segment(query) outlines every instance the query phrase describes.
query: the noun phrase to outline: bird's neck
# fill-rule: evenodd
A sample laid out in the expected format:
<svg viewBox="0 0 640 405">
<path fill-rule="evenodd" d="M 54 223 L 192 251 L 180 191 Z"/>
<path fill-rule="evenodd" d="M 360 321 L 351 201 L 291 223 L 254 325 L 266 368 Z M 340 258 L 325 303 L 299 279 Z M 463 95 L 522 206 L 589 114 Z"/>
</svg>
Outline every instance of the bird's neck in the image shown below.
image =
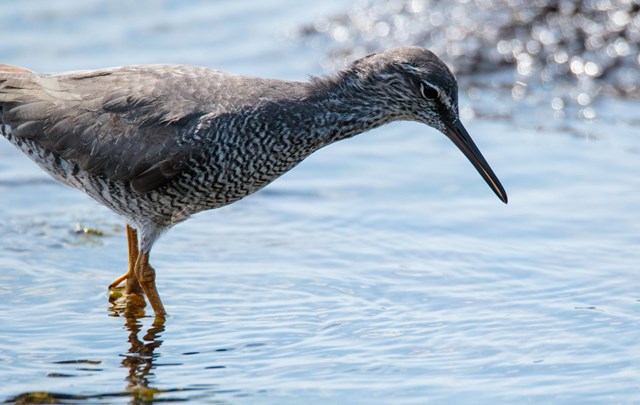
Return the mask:
<svg viewBox="0 0 640 405">
<path fill-rule="evenodd" d="M 322 123 L 321 126 L 326 129 L 320 134 L 324 145 L 344 139 L 349 138 L 392 121 L 399 119 L 400 115 L 390 110 L 385 104 L 380 102 L 376 94 L 361 83 L 346 75 L 336 77 L 317 79 L 312 80 L 309 85 L 310 93 L 314 95 L 308 100 L 312 104 L 316 122 Z"/>
</svg>

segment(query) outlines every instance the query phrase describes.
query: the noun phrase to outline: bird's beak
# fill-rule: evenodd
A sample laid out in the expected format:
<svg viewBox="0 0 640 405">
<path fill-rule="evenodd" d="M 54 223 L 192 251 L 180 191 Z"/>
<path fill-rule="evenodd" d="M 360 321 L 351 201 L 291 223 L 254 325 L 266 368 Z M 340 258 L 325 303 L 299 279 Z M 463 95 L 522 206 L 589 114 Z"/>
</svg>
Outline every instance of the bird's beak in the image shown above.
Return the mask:
<svg viewBox="0 0 640 405">
<path fill-rule="evenodd" d="M 507 195 L 500 182 L 476 146 L 468 133 L 458 118 L 453 123 L 447 126 L 446 134 L 451 140 L 462 152 L 469 160 L 498 197 L 506 204 L 508 201 Z"/>
</svg>

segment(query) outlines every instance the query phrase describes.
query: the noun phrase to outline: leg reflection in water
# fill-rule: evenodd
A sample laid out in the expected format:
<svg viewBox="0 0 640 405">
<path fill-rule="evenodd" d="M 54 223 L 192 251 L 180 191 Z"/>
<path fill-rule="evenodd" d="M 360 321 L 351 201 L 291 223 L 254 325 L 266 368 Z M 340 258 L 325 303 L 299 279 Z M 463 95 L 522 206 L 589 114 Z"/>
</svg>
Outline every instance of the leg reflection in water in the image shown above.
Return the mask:
<svg viewBox="0 0 640 405">
<path fill-rule="evenodd" d="M 165 329 L 165 319 L 161 317 L 155 317 L 154 321 L 140 340 L 139 336 L 143 327 L 141 320 L 145 315 L 144 309 L 145 303 L 141 295 L 137 301 L 134 296 L 127 297 L 128 305 L 120 305 L 113 301 L 110 311 L 114 316 L 123 317 L 125 321 L 125 326 L 129 333 L 128 340 L 130 347 L 121 364 L 128 369 L 126 392 L 130 393 L 135 403 L 141 402 L 153 402 L 155 394 L 163 393 L 163 391 L 149 386 L 149 377 L 154 368 L 154 361 L 160 356 L 153 351 L 163 343 L 160 338 Z"/>
</svg>

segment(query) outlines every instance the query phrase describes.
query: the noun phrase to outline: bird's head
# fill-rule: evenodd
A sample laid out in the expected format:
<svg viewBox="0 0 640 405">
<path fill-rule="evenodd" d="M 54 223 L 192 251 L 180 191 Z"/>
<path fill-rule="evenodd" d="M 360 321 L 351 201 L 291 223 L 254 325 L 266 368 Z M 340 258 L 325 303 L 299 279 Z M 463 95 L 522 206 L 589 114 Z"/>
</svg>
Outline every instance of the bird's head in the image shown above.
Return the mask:
<svg viewBox="0 0 640 405">
<path fill-rule="evenodd" d="M 507 196 L 501 184 L 465 129 L 460 120 L 458 108 L 458 86 L 454 75 L 444 63 L 434 54 L 428 50 L 418 47 L 405 47 L 386 51 L 370 55 L 353 62 L 350 71 L 357 76 L 363 91 L 368 93 L 368 97 L 373 98 L 378 106 L 386 106 L 389 118 L 395 120 L 411 120 L 426 124 L 445 134 L 465 155 L 495 193 L 506 204 Z"/>
</svg>

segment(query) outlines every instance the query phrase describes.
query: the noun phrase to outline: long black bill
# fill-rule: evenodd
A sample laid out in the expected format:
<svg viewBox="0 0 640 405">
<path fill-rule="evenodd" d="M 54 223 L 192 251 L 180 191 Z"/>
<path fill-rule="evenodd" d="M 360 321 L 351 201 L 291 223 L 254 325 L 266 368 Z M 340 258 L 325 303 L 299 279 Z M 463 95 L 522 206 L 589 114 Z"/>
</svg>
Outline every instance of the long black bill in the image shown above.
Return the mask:
<svg viewBox="0 0 640 405">
<path fill-rule="evenodd" d="M 462 152 L 469 160 L 498 197 L 506 204 L 509 201 L 506 193 L 500 182 L 478 149 L 459 119 L 456 119 L 452 126 L 448 126 L 446 134 L 451 140 Z"/>
</svg>

